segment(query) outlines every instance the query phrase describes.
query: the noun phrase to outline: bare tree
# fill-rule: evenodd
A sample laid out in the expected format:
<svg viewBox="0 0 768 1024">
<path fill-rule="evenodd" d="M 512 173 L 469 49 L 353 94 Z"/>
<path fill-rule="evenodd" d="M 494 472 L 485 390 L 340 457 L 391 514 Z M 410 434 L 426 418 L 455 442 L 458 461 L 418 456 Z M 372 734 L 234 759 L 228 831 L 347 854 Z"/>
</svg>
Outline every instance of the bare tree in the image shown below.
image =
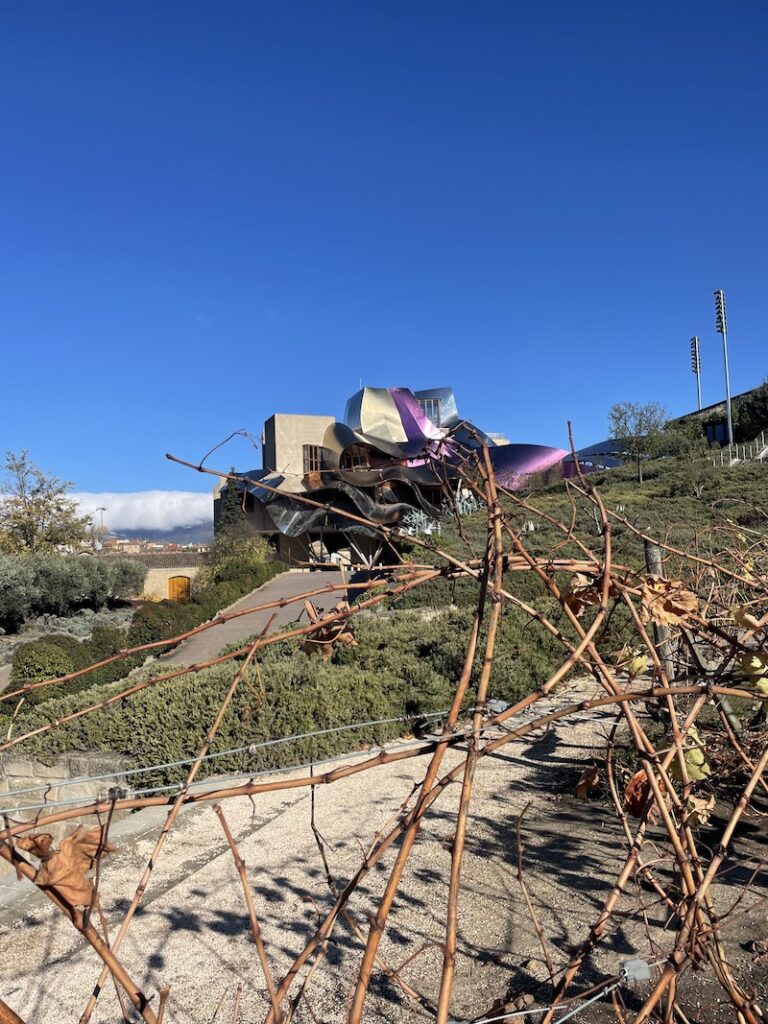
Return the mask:
<svg viewBox="0 0 768 1024">
<path fill-rule="evenodd" d="M 639 482 L 643 482 L 642 460 L 653 455 L 658 448 L 661 435 L 667 420 L 666 408 L 657 402 L 643 404 L 632 402 L 614 403 L 609 412 L 609 422 L 611 437 L 617 440 L 626 454 L 636 461 Z"/>
</svg>

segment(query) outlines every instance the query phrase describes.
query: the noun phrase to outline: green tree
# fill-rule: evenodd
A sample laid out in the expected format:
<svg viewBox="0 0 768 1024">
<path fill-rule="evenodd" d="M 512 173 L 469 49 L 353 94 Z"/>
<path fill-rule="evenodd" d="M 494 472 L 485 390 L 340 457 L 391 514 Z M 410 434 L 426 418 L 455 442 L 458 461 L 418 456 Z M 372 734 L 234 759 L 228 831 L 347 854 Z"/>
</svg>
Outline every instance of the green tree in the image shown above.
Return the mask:
<svg viewBox="0 0 768 1024">
<path fill-rule="evenodd" d="M 656 401 L 643 404 L 632 402 L 614 403 L 609 412 L 609 426 L 611 437 L 619 442 L 622 449 L 628 456 L 636 461 L 639 482 L 643 482 L 642 465 L 643 460 L 657 454 L 667 417 L 665 408 Z"/>
<path fill-rule="evenodd" d="M 736 441 L 742 443 L 753 441 L 763 430 L 768 429 L 768 379 L 762 384 L 734 403 Z"/>
<path fill-rule="evenodd" d="M 15 631 L 29 614 L 40 596 L 39 588 L 37 584 L 35 568 L 31 559 L 8 555 L 0 555 L 0 626 Z"/>
<path fill-rule="evenodd" d="M 73 484 L 43 473 L 31 460 L 26 450 L 17 455 L 8 451 L 5 464 L 6 478 L 0 486 L 0 548 L 8 552 L 41 551 L 52 551 L 81 544 L 85 540 L 90 521 L 88 516 L 81 515 L 77 503 L 67 495 Z"/>
<path fill-rule="evenodd" d="M 198 591 L 224 581 L 236 581 L 251 574 L 266 562 L 272 553 L 272 547 L 262 535 L 244 533 L 241 525 L 235 525 L 218 532 L 213 543 L 205 556 L 205 561 L 194 581 L 194 590 Z"/>
<path fill-rule="evenodd" d="M 242 535 L 246 534 L 246 514 L 243 507 L 244 490 L 238 488 L 236 481 L 229 480 L 220 492 L 218 513 L 216 525 L 216 534 L 223 533 L 231 535 L 238 533 Z M 230 470 L 230 474 L 236 474 L 236 470 L 233 466 Z"/>
<path fill-rule="evenodd" d="M 655 456 L 664 456 L 682 458 L 691 458 L 705 455 L 708 447 L 705 434 L 699 420 L 670 421 L 663 429 L 656 439 L 655 450 L 651 453 Z"/>
</svg>

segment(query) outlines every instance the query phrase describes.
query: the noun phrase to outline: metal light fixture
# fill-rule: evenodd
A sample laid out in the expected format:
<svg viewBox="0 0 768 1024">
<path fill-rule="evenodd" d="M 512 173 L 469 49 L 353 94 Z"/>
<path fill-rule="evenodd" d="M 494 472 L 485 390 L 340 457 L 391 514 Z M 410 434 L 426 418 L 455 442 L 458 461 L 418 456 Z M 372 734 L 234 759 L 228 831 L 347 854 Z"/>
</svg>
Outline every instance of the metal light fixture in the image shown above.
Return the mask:
<svg viewBox="0 0 768 1024">
<path fill-rule="evenodd" d="M 698 336 L 693 336 L 690 341 L 691 361 L 691 367 L 692 371 L 696 376 L 697 382 L 698 409 L 702 410 L 701 375 L 700 346 Z"/>
<path fill-rule="evenodd" d="M 727 342 L 727 322 L 725 296 L 722 290 L 715 291 L 716 329 L 723 337 L 724 364 L 725 372 L 726 396 L 727 424 L 728 440 L 729 446 L 733 446 L 733 433 L 729 366 Z"/>
</svg>

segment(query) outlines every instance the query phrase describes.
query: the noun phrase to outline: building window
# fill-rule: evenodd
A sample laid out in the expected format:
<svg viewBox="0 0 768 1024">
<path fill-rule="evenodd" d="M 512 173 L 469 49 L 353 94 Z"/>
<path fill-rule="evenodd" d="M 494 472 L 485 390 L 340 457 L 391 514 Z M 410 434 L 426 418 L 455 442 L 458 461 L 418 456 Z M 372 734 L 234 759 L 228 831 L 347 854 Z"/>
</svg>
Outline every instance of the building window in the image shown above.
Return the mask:
<svg viewBox="0 0 768 1024">
<path fill-rule="evenodd" d="M 303 445 L 303 468 L 305 474 L 320 472 L 322 468 L 322 447 L 318 445 Z"/>
<path fill-rule="evenodd" d="M 370 465 L 368 451 L 364 446 L 358 445 L 351 445 L 343 452 L 340 465 L 343 470 L 353 470 L 365 468 L 369 468 Z"/>
<path fill-rule="evenodd" d="M 434 426 L 439 428 L 441 425 L 441 400 L 433 398 L 427 398 L 425 399 L 418 399 L 418 403 L 427 417 Z"/>
</svg>

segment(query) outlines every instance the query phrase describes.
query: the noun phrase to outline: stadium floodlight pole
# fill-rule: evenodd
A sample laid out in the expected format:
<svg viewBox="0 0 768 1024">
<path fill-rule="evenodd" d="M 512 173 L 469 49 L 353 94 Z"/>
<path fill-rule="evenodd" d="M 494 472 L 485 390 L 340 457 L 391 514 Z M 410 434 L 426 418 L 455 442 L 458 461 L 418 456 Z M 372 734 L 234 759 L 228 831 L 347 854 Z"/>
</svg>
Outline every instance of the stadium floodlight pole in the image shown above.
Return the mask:
<svg viewBox="0 0 768 1024">
<path fill-rule="evenodd" d="M 702 410 L 701 373 L 700 348 L 698 336 L 693 336 L 690 341 L 691 361 L 692 372 L 696 375 L 697 384 L 698 409 Z"/>
<path fill-rule="evenodd" d="M 722 290 L 715 291 L 716 327 L 717 332 L 721 334 L 723 338 L 724 364 L 725 370 L 727 425 L 729 447 L 733 445 L 733 432 L 730 385 L 729 366 L 727 342 L 727 326 L 725 296 Z"/>
</svg>

